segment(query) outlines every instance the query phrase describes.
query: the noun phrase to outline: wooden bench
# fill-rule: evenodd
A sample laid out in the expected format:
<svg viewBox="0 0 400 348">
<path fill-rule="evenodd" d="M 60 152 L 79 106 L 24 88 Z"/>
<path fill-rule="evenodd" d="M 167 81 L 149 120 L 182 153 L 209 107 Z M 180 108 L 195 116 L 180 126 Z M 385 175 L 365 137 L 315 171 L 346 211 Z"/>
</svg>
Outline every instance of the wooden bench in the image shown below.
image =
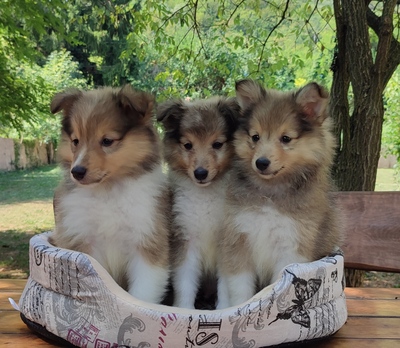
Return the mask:
<svg viewBox="0 0 400 348">
<path fill-rule="evenodd" d="M 345 227 L 345 240 L 342 248 L 345 256 L 345 267 L 362 270 L 371 271 L 400 272 L 400 192 L 339 192 L 337 195 L 338 204 L 342 207 Z"/>
<path fill-rule="evenodd" d="M 345 255 L 345 265 L 356 269 L 396 272 L 400 272 L 400 192 L 341 192 L 334 195 L 343 209 L 346 220 L 346 226 L 345 230 L 346 238 L 343 248 Z M 348 310 L 348 319 L 345 325 L 333 336 L 317 342 L 304 344 L 305 348 L 355 348 L 360 347 L 373 348 L 400 347 L 400 288 L 345 288 Z M 18 301 L 25 284 L 25 280 L 14 280 L 0 279 L 0 346 L 21 347 L 55 347 L 37 336 L 29 330 L 21 320 L 17 311 L 13 310 L 8 302 L 8 296 Z"/>
</svg>

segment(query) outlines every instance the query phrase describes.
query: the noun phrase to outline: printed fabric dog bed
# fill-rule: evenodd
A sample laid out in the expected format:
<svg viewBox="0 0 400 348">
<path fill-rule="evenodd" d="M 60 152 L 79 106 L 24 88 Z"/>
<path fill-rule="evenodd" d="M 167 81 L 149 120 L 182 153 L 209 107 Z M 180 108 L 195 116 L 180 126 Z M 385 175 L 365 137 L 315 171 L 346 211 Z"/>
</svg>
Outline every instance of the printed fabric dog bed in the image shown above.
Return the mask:
<svg viewBox="0 0 400 348">
<path fill-rule="evenodd" d="M 339 253 L 307 264 L 291 264 L 284 269 L 280 280 L 264 289 L 240 306 L 221 310 L 190 310 L 142 302 L 134 298 L 117 285 L 111 277 L 97 261 L 85 254 L 55 247 L 48 242 L 50 231 L 33 237 L 30 242 L 30 276 L 19 302 L 21 317 L 28 326 L 44 336 L 73 346 L 102 348 L 123 347 L 193 347 L 200 346 L 249 348 L 312 340 L 332 335 L 346 322 L 347 314 L 343 276 L 343 256 Z"/>
</svg>

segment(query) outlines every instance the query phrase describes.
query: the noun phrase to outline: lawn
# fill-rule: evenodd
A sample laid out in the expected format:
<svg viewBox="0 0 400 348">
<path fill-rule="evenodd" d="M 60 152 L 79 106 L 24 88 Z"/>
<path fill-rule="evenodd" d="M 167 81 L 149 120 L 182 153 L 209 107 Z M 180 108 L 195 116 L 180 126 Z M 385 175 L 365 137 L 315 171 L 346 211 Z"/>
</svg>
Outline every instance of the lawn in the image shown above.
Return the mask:
<svg viewBox="0 0 400 348">
<path fill-rule="evenodd" d="M 52 204 L 53 191 L 61 178 L 60 169 L 54 165 L 29 170 L 0 173 L 0 278 L 26 278 L 29 272 L 28 245 L 29 240 L 34 234 L 53 229 L 54 223 Z M 368 272 L 365 279 L 364 286 L 375 286 L 400 287 L 400 275 Z M 376 191 L 400 191 L 400 182 L 395 180 L 395 171 L 391 169 L 378 169 Z"/>
<path fill-rule="evenodd" d="M 52 199 L 54 190 L 60 179 L 61 173 L 58 167 L 53 165 L 43 167 L 29 170 L 6 172 L 0 173 L 0 278 L 23 278 L 27 277 L 29 268 L 28 253 L 28 244 L 29 240 L 34 234 L 53 229 L 54 223 L 52 204 Z"/>
<path fill-rule="evenodd" d="M 375 187 L 375 191 L 400 191 L 400 176 L 396 177 L 396 173 L 394 169 L 382 168 L 383 169 L 378 169 L 376 183 Z"/>
</svg>

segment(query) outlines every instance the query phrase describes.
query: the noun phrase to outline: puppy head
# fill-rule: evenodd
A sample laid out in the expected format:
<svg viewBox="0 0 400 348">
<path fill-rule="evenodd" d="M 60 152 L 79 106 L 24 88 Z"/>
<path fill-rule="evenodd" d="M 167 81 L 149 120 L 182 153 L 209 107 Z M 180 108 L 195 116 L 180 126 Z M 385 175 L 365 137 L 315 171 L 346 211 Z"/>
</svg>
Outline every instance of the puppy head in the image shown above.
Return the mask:
<svg viewBox="0 0 400 348">
<path fill-rule="evenodd" d="M 329 97 L 327 91 L 317 83 L 309 83 L 298 91 L 286 92 L 265 89 L 254 81 L 244 80 L 236 83 L 236 91 L 238 102 L 242 109 L 241 123 L 235 139 L 235 148 L 240 163 L 249 168 L 252 175 L 272 183 L 293 179 L 297 176 L 304 176 L 320 167 L 330 167 L 334 152 L 334 139 L 330 131 L 330 121 L 328 117 L 328 109 Z"/>
<path fill-rule="evenodd" d="M 152 169 L 155 164 L 159 162 L 159 156 L 157 136 L 152 124 L 152 117 L 154 98 L 148 94 L 134 90 L 128 84 L 119 90 L 108 87 L 90 91 L 70 90 L 55 95 L 51 103 L 51 113 L 63 112 L 61 143 L 59 147 L 59 156 L 62 164 L 70 173 L 72 180 L 79 184 L 86 185 L 98 183 L 129 175 L 138 175 Z"/>
<path fill-rule="evenodd" d="M 196 185 L 204 187 L 209 185 L 223 175 L 229 167 L 233 153 L 232 141 L 234 133 L 238 125 L 237 121 L 240 109 L 235 99 L 228 99 L 220 97 L 216 97 L 208 99 L 191 102 L 182 100 L 169 101 L 159 106 L 157 113 L 157 119 L 163 123 L 165 129 L 164 144 L 165 157 L 171 169 L 175 172 L 188 176 Z"/>
</svg>

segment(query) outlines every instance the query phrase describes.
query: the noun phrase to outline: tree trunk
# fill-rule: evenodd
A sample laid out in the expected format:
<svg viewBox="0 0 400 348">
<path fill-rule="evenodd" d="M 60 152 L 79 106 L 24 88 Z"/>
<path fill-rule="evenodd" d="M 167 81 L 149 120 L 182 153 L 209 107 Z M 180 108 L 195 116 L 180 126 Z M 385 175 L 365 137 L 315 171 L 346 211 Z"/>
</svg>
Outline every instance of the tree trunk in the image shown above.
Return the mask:
<svg viewBox="0 0 400 348">
<path fill-rule="evenodd" d="M 399 63 L 399 57 L 393 58 L 389 56 L 390 49 L 398 49 L 399 43 L 393 37 L 393 14 L 397 0 L 387 0 L 382 4 L 383 8 L 381 17 L 376 16 L 368 7 L 370 1 L 352 0 L 334 0 L 334 6 L 337 31 L 337 49 L 332 67 L 333 75 L 331 113 L 336 123 L 335 128 L 336 136 L 339 146 L 333 172 L 334 178 L 339 189 L 345 191 L 374 191 L 376 176 L 381 144 L 381 136 L 384 113 L 383 100 L 383 94 L 385 86 Z M 350 271 L 346 280 L 349 286 L 361 286 L 363 272 Z M 371 48 L 371 40 L 368 30 L 369 24 L 378 36 L 378 46 L 376 51 L 375 60 Z"/>
</svg>

